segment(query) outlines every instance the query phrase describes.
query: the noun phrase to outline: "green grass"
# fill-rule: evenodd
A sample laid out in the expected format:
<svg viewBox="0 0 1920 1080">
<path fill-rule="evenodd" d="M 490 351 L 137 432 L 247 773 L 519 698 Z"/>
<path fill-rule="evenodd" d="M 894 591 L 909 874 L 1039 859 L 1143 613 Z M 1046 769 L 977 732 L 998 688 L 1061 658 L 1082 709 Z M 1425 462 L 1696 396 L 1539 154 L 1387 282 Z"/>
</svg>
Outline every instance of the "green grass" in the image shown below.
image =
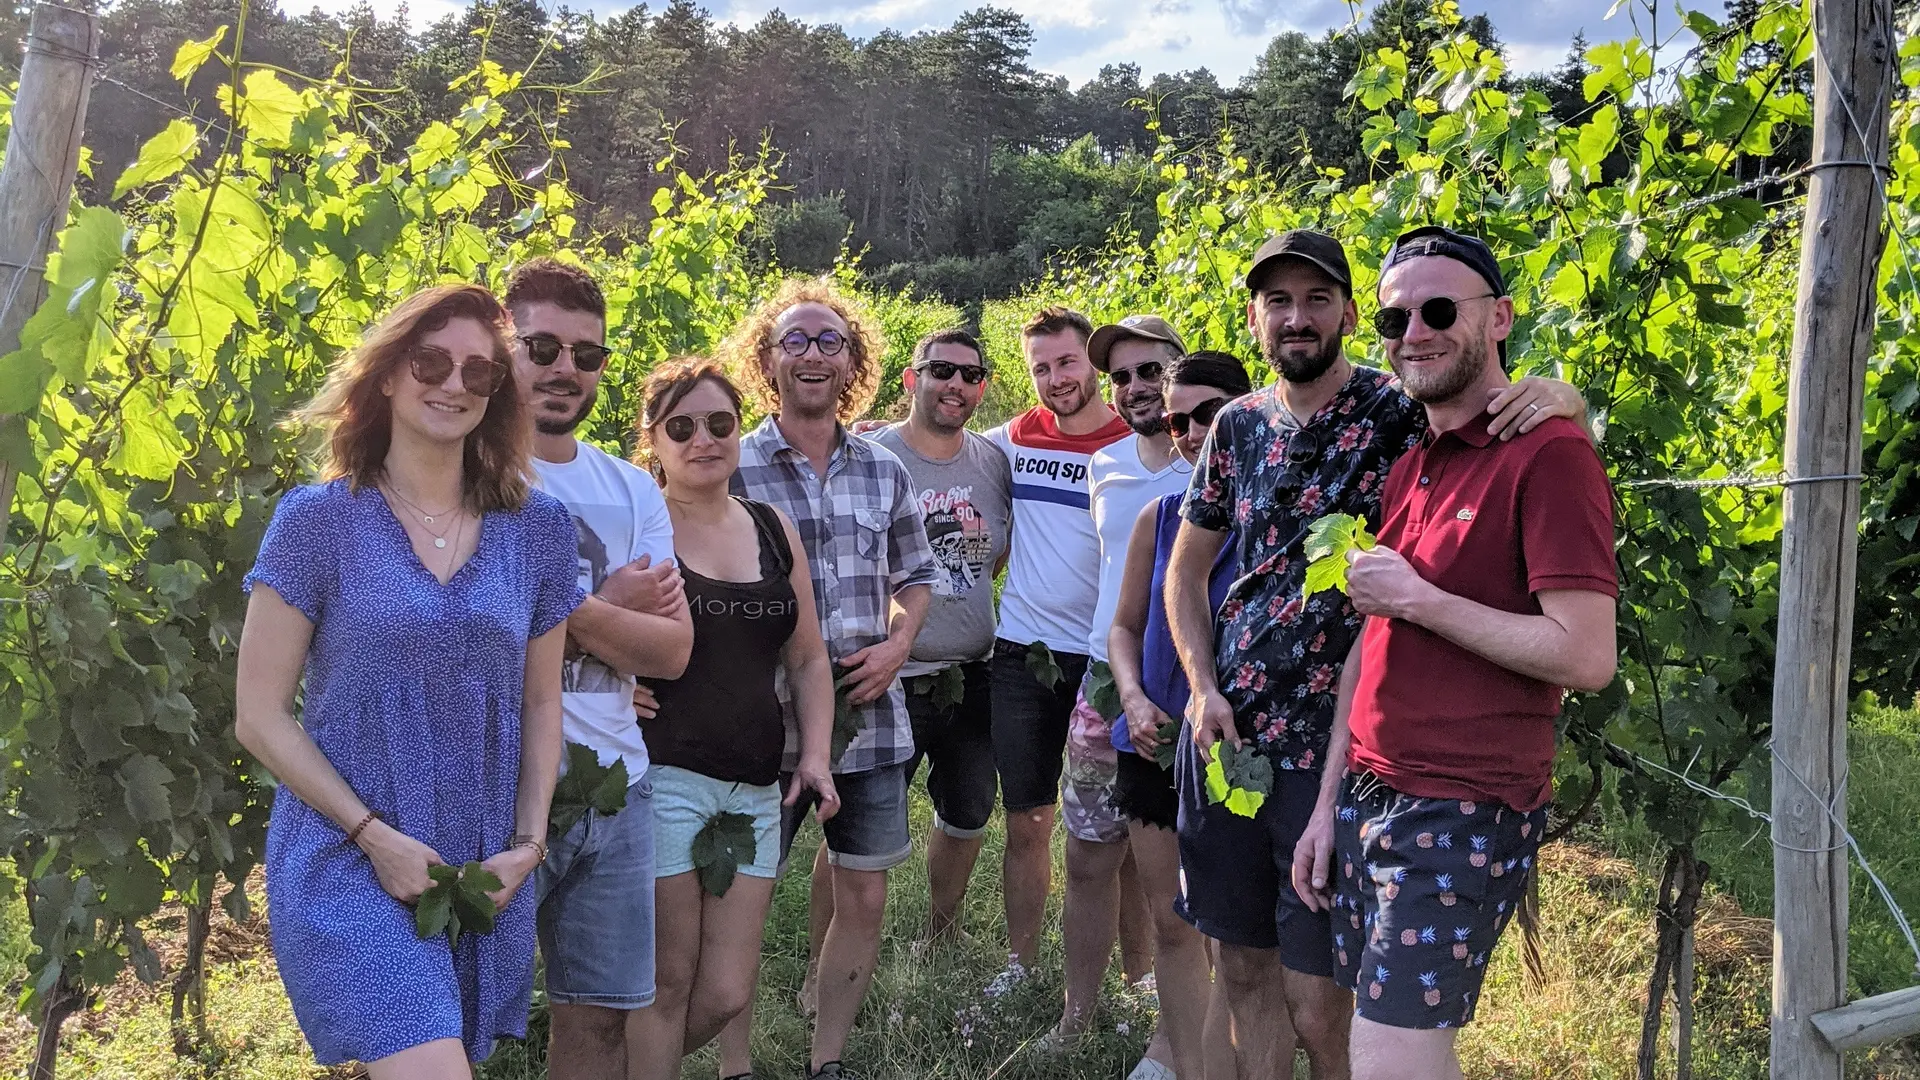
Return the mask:
<svg viewBox="0 0 1920 1080">
<path fill-rule="evenodd" d="M 1913 918 L 1920 918 L 1920 815 L 1920 710 L 1868 707 L 1854 711 L 1849 732 L 1850 785 L 1847 823 L 1875 872 L 1886 882 L 1900 907 Z M 1915 957 L 1878 892 L 1854 862 L 1850 875 L 1849 924 L 1849 972 L 1854 996 L 1868 996 L 1920 983 Z M 1744 910 L 1763 917 L 1771 914 L 1773 898 L 1772 859 L 1765 824 L 1733 811 L 1709 829 L 1696 850 L 1711 865 L 1711 882 L 1734 898 Z M 1609 822 L 1605 840 L 1608 848 L 1655 865 L 1657 841 L 1642 826 Z M 1743 791 L 1738 779 L 1729 787 L 1764 808 L 1766 793 Z"/>
<path fill-rule="evenodd" d="M 1099 1031 L 1071 1054 L 1048 1057 L 1029 1045 L 1058 1018 L 1060 996 L 1058 937 L 1049 933 L 1036 977 L 1006 997 L 988 1000 L 980 991 L 1006 959 L 998 874 L 1000 830 L 994 828 L 962 916 L 968 942 L 918 957 L 911 946 L 926 913 L 925 866 L 919 854 L 894 874 L 881 966 L 846 1059 L 873 1080 L 1018 1080 L 1124 1077 L 1152 1029 L 1154 1003 L 1111 978 Z M 1624 1080 L 1633 1077 L 1642 997 L 1652 957 L 1650 846 L 1645 835 L 1611 823 L 1588 831 L 1583 841 L 1551 847 L 1542 860 L 1545 984 L 1530 987 L 1518 959 L 1515 930 L 1492 960 L 1485 1005 L 1459 1042 L 1468 1077 Z M 311 1064 L 268 956 L 262 954 L 216 967 L 209 996 L 210 1045 L 197 1060 L 173 1057 L 166 994 L 123 983 L 103 1011 L 72 1023 L 60 1075 L 107 1080 L 287 1080 L 339 1076 Z M 1694 1075 L 1702 1080 L 1752 1080 L 1766 1075 L 1769 928 L 1733 905 L 1764 916 L 1771 881 L 1765 839 L 1727 830 L 1711 836 L 1702 851 L 1716 866 L 1699 933 L 1699 1002 Z M 1877 866 L 1909 904 L 1920 908 L 1920 847 L 1908 829 L 1920 812 L 1920 715 L 1883 710 L 1855 722 L 1852 824 Z M 809 827 L 795 848 L 794 871 L 777 888 L 757 1011 L 756 1058 L 762 1080 L 803 1076 L 807 1030 L 793 1003 L 806 956 L 807 875 L 818 833 Z M 1904 944 L 1856 882 L 1853 969 L 1862 989 L 1904 985 Z M 544 1080 L 538 1015 L 534 1042 L 504 1046 L 482 1070 L 483 1080 Z M 1852 1080 L 1920 1080 L 1914 1052 L 1897 1047 L 1848 1061 Z M 17 1071 L 31 1045 L 18 1019 L 0 1034 L 0 1068 Z M 717 1073 L 710 1050 L 690 1060 L 684 1075 L 702 1080 Z M 0 951 L 18 943 L 18 901 L 10 918 L 0 918 Z M 930 813 L 924 798 L 915 796 L 915 835 L 924 837 Z"/>
</svg>

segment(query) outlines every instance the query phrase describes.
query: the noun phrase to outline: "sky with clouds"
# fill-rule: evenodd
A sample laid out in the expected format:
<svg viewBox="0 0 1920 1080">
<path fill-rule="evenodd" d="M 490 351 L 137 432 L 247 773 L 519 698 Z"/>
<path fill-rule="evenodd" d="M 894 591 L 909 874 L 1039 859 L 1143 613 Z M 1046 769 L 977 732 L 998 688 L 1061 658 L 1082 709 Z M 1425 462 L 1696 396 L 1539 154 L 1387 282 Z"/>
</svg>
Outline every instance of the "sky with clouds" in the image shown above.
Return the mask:
<svg viewBox="0 0 1920 1080">
<path fill-rule="evenodd" d="M 1035 29 L 1034 67 L 1068 77 L 1075 86 L 1094 76 L 1103 64 L 1137 62 L 1146 74 L 1206 67 L 1228 86 L 1247 72 L 1273 35 L 1291 29 L 1315 35 L 1350 20 L 1351 10 L 1343 0 L 993 0 L 1022 14 Z M 1508 49 L 1511 67 L 1517 71 L 1545 70 L 1560 63 L 1576 30 L 1595 42 L 1632 36 L 1626 11 L 1605 19 L 1613 0 L 1460 0 L 1465 14 L 1488 13 Z M 714 18 L 747 26 L 775 8 L 809 23 L 837 23 L 859 39 L 889 28 L 907 33 L 949 25 L 958 14 L 986 0 L 706 0 Z M 458 0 L 412 0 L 409 13 L 422 24 L 465 5 Z M 626 0 L 570 0 L 569 5 L 612 14 L 629 6 Z M 321 10 L 345 9 L 352 0 L 317 0 Z"/>
</svg>

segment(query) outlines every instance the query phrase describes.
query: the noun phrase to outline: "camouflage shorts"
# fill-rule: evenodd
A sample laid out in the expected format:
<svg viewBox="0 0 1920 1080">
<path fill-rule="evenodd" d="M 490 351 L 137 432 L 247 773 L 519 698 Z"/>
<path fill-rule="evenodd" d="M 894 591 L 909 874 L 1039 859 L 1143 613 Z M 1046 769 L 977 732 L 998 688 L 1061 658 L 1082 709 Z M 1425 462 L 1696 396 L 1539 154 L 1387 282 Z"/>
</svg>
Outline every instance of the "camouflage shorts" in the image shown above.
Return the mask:
<svg viewBox="0 0 1920 1080">
<path fill-rule="evenodd" d="M 1114 843 L 1128 839 L 1127 817 L 1113 804 L 1118 768 L 1118 752 L 1110 742 L 1111 722 L 1102 717 L 1086 700 L 1086 683 L 1084 679 L 1069 720 L 1066 754 L 1066 767 L 1061 780 L 1063 821 L 1069 834 L 1083 840 L 1102 843 Z"/>
</svg>

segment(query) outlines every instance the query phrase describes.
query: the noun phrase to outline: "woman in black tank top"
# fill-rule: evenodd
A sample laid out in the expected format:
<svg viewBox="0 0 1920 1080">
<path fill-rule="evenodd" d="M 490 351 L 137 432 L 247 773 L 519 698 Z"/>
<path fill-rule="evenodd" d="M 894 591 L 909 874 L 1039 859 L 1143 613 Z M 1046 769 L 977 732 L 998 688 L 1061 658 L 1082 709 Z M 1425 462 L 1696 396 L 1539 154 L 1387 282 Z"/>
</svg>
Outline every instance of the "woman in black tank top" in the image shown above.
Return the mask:
<svg viewBox="0 0 1920 1080">
<path fill-rule="evenodd" d="M 789 802 L 808 787 L 819 794 L 823 819 L 839 808 L 827 757 L 834 704 L 830 663 L 815 616 L 810 575 L 794 525 L 772 506 L 729 496 L 729 482 L 739 462 L 739 393 L 716 364 L 691 358 L 656 369 L 643 388 L 642 436 L 672 515 L 676 552 L 694 627 L 693 651 L 682 678 L 651 685 L 652 716 L 643 708 L 641 722 L 649 752 L 655 823 L 656 1001 L 628 1018 L 642 1030 L 628 1039 L 628 1050 L 645 1056 L 635 1075 L 677 1076 L 683 1053 L 706 1044 L 751 1003 L 779 853 L 781 794 L 778 785 L 790 737 L 798 744 Z M 744 823 L 754 837 L 723 896 L 711 895 L 694 866 L 694 839 L 710 822 Z M 798 722 L 790 732 L 775 681 L 782 676 Z"/>
</svg>

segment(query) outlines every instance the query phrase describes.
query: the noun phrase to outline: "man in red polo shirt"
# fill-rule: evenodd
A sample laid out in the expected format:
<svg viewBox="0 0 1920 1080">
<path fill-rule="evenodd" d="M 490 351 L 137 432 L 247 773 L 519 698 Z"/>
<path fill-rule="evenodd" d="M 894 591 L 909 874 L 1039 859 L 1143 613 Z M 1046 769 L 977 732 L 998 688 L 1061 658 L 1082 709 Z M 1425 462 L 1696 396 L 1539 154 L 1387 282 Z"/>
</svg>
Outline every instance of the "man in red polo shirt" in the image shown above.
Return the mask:
<svg viewBox="0 0 1920 1080">
<path fill-rule="evenodd" d="M 1346 777 L 1326 786 L 1295 863 L 1296 886 L 1333 910 L 1336 977 L 1357 992 L 1351 1047 L 1354 1080 L 1454 1080 L 1460 1076 L 1453 1036 L 1473 1015 L 1489 956 L 1523 893 L 1544 828 L 1562 688 L 1600 690 L 1615 674 L 1615 579 L 1610 486 L 1593 446 L 1578 423 L 1556 417 L 1507 442 L 1488 434 L 1484 402 L 1508 379 L 1501 362 L 1514 311 L 1496 259 L 1479 239 L 1430 226 L 1402 235 L 1384 261 L 1376 323 L 1406 394 L 1424 406 L 1432 429 L 1393 466 L 1386 484 L 1378 547 L 1351 558 L 1348 593 L 1368 622 L 1343 671 L 1329 761 L 1345 747 Z M 1331 829 L 1334 867 L 1313 858 Z"/>
</svg>

